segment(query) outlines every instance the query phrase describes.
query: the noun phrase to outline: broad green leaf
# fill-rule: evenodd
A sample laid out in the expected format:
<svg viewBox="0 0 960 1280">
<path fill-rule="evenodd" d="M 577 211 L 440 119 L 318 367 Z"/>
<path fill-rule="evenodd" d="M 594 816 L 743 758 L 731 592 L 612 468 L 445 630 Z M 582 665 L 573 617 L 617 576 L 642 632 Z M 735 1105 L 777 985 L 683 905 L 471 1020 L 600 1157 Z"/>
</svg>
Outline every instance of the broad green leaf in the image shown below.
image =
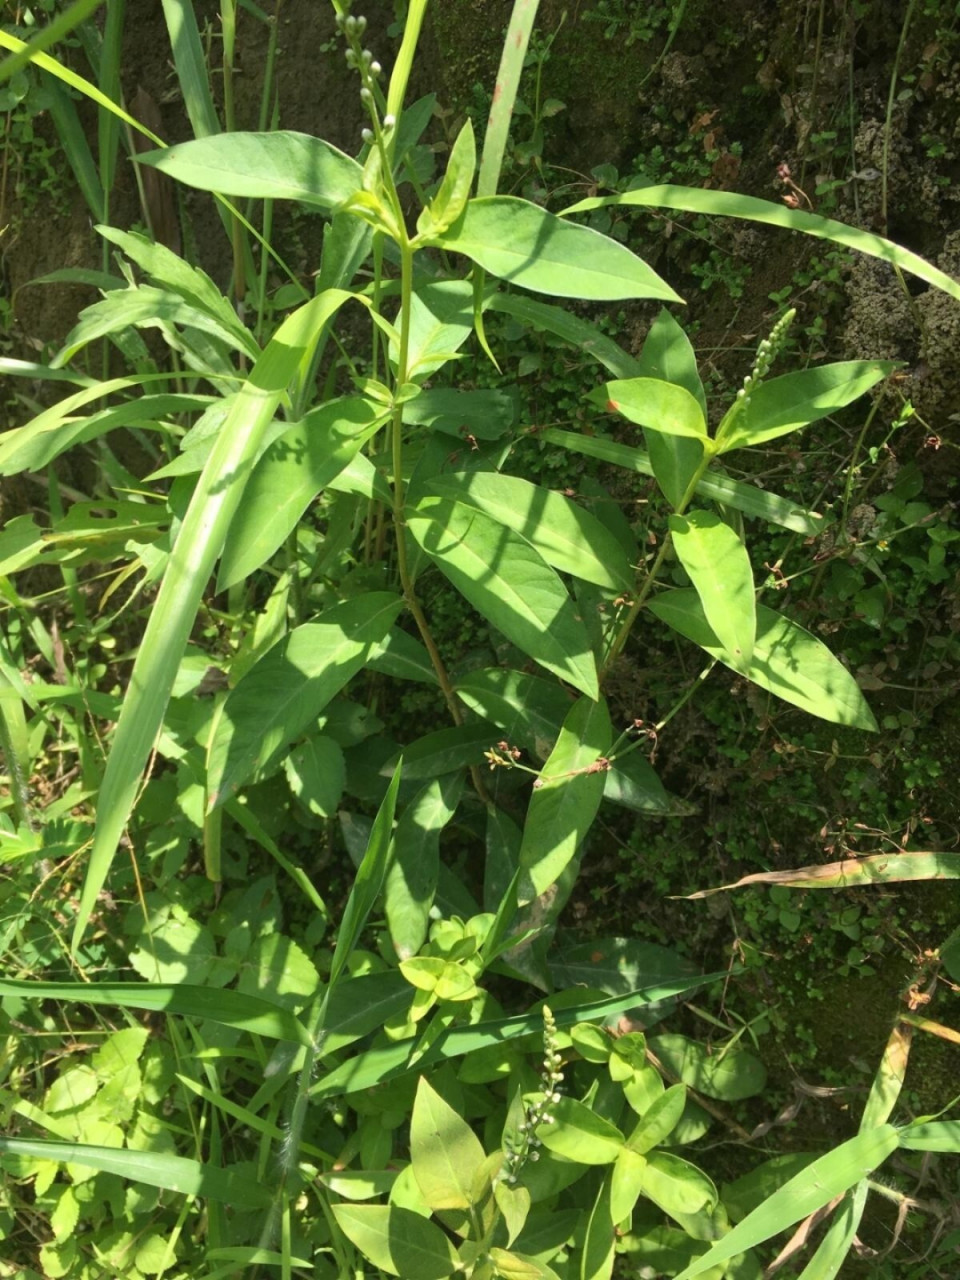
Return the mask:
<svg viewBox="0 0 960 1280">
<path fill-rule="evenodd" d="M 629 378 L 643 375 L 645 371 L 636 358 L 630 355 L 595 325 L 572 315 L 565 309 L 533 299 L 521 294 L 498 292 L 491 301 L 490 308 L 528 324 L 556 335 L 602 365 L 617 378 Z"/>
<path fill-rule="evenodd" d="M 473 722 L 432 731 L 403 749 L 404 768 L 403 773 L 404 782 L 424 780 L 459 771 L 464 768 L 483 763 L 483 752 L 493 744 L 497 733 L 488 725 Z M 391 757 L 380 769 L 382 775 L 391 775 L 399 757 Z"/>
<path fill-rule="evenodd" d="M 532 901 L 556 882 L 574 855 L 592 823 L 603 796 L 606 763 L 604 757 L 612 742 L 612 730 L 606 702 L 580 698 L 568 712 L 556 743 L 535 786 L 528 808 L 520 854 L 520 879 L 518 899 L 520 906 Z"/>
<path fill-rule="evenodd" d="M 164 245 L 133 232 L 124 232 L 108 226 L 101 225 L 94 228 L 102 237 L 122 250 L 125 255 L 140 266 L 145 273 L 167 289 L 174 291 L 192 306 L 207 313 L 221 329 L 233 334 L 237 345 L 242 347 L 255 359 L 260 351 L 253 337 L 240 322 L 232 305 L 204 271 L 191 265 Z"/>
<path fill-rule="evenodd" d="M 569 223 L 525 200 L 508 196 L 491 196 L 470 200 L 461 218 L 434 242 L 446 250 L 464 254 L 489 273 L 519 286 L 550 295 L 598 301 L 646 297 L 681 302 L 677 294 L 644 262 L 618 242 L 588 228 Z"/>
<path fill-rule="evenodd" d="M 474 1203 L 474 1180 L 486 1158 L 482 1144 L 462 1117 L 422 1077 L 419 1081 L 410 1124 L 410 1147 L 414 1176 L 425 1201 L 433 1211 L 470 1208 Z"/>
<path fill-rule="evenodd" d="M 533 659 L 593 699 L 599 695 L 596 668 L 587 633 L 560 578 L 527 540 L 474 508 L 444 499 L 426 498 L 407 511 L 406 524 L 414 538 L 446 576 L 479 613 Z"/>
<path fill-rule="evenodd" d="M 580 1265 L 580 1280 L 609 1280 L 613 1273 L 615 1250 L 615 1223 L 620 1219 L 615 1219 L 612 1214 L 611 1178 L 603 1180 L 588 1219 Z"/>
<path fill-rule="evenodd" d="M 806 889 L 829 889 L 855 887 L 865 885 L 924 880 L 960 880 L 960 854 L 933 852 L 903 852 L 899 853 L 871 855 L 861 858 L 850 857 L 838 862 L 783 871 L 754 873 L 728 885 L 699 891 L 689 896 L 693 898 L 700 898 L 752 884 L 773 884 Z"/>
<path fill-rule="evenodd" d="M 936 1121 L 918 1123 L 899 1129 L 899 1145 L 908 1150 L 960 1153 L 960 1121 Z"/>
<path fill-rule="evenodd" d="M 334 1204 L 332 1210 L 340 1229 L 372 1264 L 391 1275 L 420 1280 L 441 1280 L 459 1270 L 459 1260 L 451 1242 L 438 1226 L 414 1212 L 395 1206 L 352 1204 Z"/>
<path fill-rule="evenodd" d="M 280 752 L 312 723 L 324 707 L 362 667 L 370 646 L 383 639 L 403 605 L 400 599 L 388 592 L 371 592 L 326 609 L 318 621 L 298 627 L 260 658 L 227 696 L 208 750 L 208 805 L 211 810 L 233 796 L 243 782 L 267 768 Z"/>
<path fill-rule="evenodd" d="M 738 193 L 670 185 L 653 185 L 611 197 L 588 198 L 564 210 L 564 216 L 612 205 L 667 208 L 717 216 L 731 216 L 794 230 L 849 247 L 868 255 L 886 260 L 960 300 L 960 284 L 913 252 L 873 233 L 824 217 Z"/>
<path fill-rule="evenodd" d="M 191 918 L 182 919 L 172 916 L 155 928 L 142 935 L 138 946 L 130 954 L 130 963 L 144 980 L 167 984 L 186 983 L 201 985 L 206 982 L 213 966 L 217 946 L 211 932 Z"/>
<path fill-rule="evenodd" d="M 636 577 L 618 541 L 593 514 L 562 494 L 532 483 L 519 477 L 487 472 L 447 474 L 429 481 L 424 490 L 424 496 L 435 496 L 475 507 L 528 540 L 546 561 L 556 569 L 608 589 L 630 592 L 634 589 Z"/>
<path fill-rule="evenodd" d="M 342 747 L 330 737 L 313 737 L 297 746 L 284 760 L 284 770 L 291 792 L 310 813 L 322 818 L 334 818 L 343 793 L 346 773 Z"/>
<path fill-rule="evenodd" d="M 463 774 L 453 772 L 428 783 L 406 807 L 399 820 L 394 836 L 394 851 L 384 887 L 384 907 L 390 939 L 399 959 L 404 960 L 416 954 L 426 939 L 439 873 L 439 835 L 455 814 L 463 784 Z"/>
<path fill-rule="evenodd" d="M 644 1171 L 646 1166 L 646 1159 L 627 1144 L 619 1151 L 611 1176 L 611 1215 L 614 1223 L 619 1224 L 631 1214 L 642 1192 Z"/>
<path fill-rule="evenodd" d="M 533 752 L 539 760 L 545 760 L 552 750 L 564 719 L 572 706 L 568 693 L 556 683 L 533 675 L 503 668 L 487 668 L 469 672 L 458 680 L 456 686 L 458 695 L 471 710 L 502 729 L 509 743 L 520 745 Z"/>
<path fill-rule="evenodd" d="M 653 1102 L 627 1138 L 627 1147 L 631 1150 L 643 1155 L 662 1143 L 670 1134 L 678 1123 L 686 1105 L 686 1087 L 682 1082 L 672 1086 Z"/>
<path fill-rule="evenodd" d="M 367 663 L 368 668 L 396 678 L 434 685 L 438 683 L 435 671 L 425 646 L 407 632 L 397 627 L 392 627 L 384 639 L 372 647 Z"/>
<path fill-rule="evenodd" d="M 512 1185 L 500 1177 L 494 1185 L 494 1197 L 507 1229 L 507 1243 L 511 1245 L 525 1226 L 531 1207 L 530 1191 L 522 1185 Z"/>
<path fill-rule="evenodd" d="M 695 490 L 702 497 L 733 508 L 748 516 L 787 528 L 809 537 L 819 536 L 830 522 L 823 515 L 805 510 L 792 501 L 750 485 L 739 482 L 714 469 L 702 476 Z M 650 454 L 600 436 L 585 436 L 553 428 L 540 433 L 540 439 L 644 475 L 656 476 Z M 679 437 L 672 437 L 676 444 L 686 443 Z"/>
<path fill-rule="evenodd" d="M 760 605 L 757 609 L 757 631 L 753 657 L 746 675 L 754 682 L 780 698 L 822 719 L 867 730 L 877 730 L 876 722 L 852 675 L 821 641 L 783 615 Z M 702 606 L 694 590 L 683 589 L 658 595 L 647 605 L 654 615 L 726 665 L 736 670 L 736 664 L 720 643 L 704 617 Z"/>
<path fill-rule="evenodd" d="M 897 361 L 850 361 L 802 370 L 763 382 L 751 392 L 747 399 L 736 402 L 718 428 L 717 436 L 721 453 L 762 443 L 794 431 L 844 408 L 898 368 Z"/>
<path fill-rule="evenodd" d="M 403 404 L 403 421 L 409 425 L 422 426 L 455 436 L 463 443 L 468 443 L 467 438 L 469 434 L 478 439 L 498 439 L 513 425 L 516 417 L 516 403 L 514 397 L 505 391 L 494 389 L 462 390 L 450 388 L 431 388 Z"/>
<path fill-rule="evenodd" d="M 411 300 L 408 345 L 408 375 L 421 379 L 448 362 L 473 332 L 473 293 L 471 283 L 461 280 L 447 280 L 428 283 L 415 288 Z M 392 344 L 389 357 L 395 368 L 398 352 Z M 416 400 L 407 403 L 415 406 Z"/>
<path fill-rule="evenodd" d="M 734 530 L 713 513 L 702 510 L 669 517 L 669 525 L 674 547 L 697 592 L 707 622 L 731 660 L 742 673 L 748 672 L 752 661 L 756 632 L 756 601 L 751 563 L 745 546 Z"/>
<path fill-rule="evenodd" d="M 362 170 L 358 163 L 322 139 L 301 133 L 279 130 L 267 133 L 236 132 L 192 140 L 138 156 L 136 162 L 151 166 L 188 186 L 225 195 L 270 199 L 296 200 L 328 211 L 345 201 L 362 186 Z"/>
<path fill-rule="evenodd" d="M 350 1201 L 365 1201 L 389 1193 L 397 1178 L 397 1174 L 394 1170 L 376 1171 L 343 1169 L 321 1174 L 319 1180 L 326 1189 Z"/>
<path fill-rule="evenodd" d="M 766 1070 L 760 1059 L 738 1045 L 725 1052 L 708 1053 L 707 1049 L 699 1043 L 680 1035 L 671 1033 L 650 1038 L 650 1047 L 666 1068 L 675 1076 L 706 1096 L 727 1101 L 734 1101 L 754 1096 L 763 1091 L 766 1081 Z"/>
<path fill-rule="evenodd" d="M 706 399 L 692 345 L 681 327 L 670 313 L 663 309 L 650 329 L 643 345 L 637 375 L 666 381 L 682 387 L 695 397 L 706 419 L 707 410 Z M 702 446 L 697 441 L 648 429 L 644 430 L 653 472 L 664 495 L 674 508 L 678 507 L 702 458 Z"/>
<path fill-rule="evenodd" d="M 14 1138 L 0 1135 L 0 1153 L 60 1162 L 94 1169 L 136 1182 L 185 1195 L 206 1197 L 242 1209 L 262 1209 L 270 1203 L 270 1191 L 247 1172 L 241 1172 L 229 1166 L 222 1168 L 174 1155 L 140 1149 L 136 1150 L 65 1142 Z"/>
<path fill-rule="evenodd" d="M 447 167 L 443 180 L 436 194 L 430 202 L 420 213 L 417 224 L 418 234 L 426 238 L 438 235 L 447 230 L 461 215 L 469 198 L 476 168 L 476 146 L 472 122 L 468 119 L 462 127 L 451 149 Z"/>
<path fill-rule="evenodd" d="M 249 478 L 242 503 L 229 529 L 218 576 L 217 591 L 222 591 L 250 576 L 282 546 L 312 500 L 339 474 L 385 418 L 382 407 L 359 397 L 348 397 L 321 406 L 281 433 L 258 460 Z"/>
<path fill-rule="evenodd" d="M 706 438 L 707 430 L 703 409 L 697 399 L 684 387 L 652 377 L 638 377 L 632 379 L 611 381 L 595 393 L 591 393 L 591 398 L 604 405 L 609 412 L 618 413 L 631 422 L 666 434 L 701 440 Z"/>
<path fill-rule="evenodd" d="M 191 327 L 204 331 L 251 356 L 257 350 L 249 336 L 242 341 L 234 331 L 225 328 L 205 311 L 190 304 L 177 294 L 147 285 L 140 285 L 125 289 L 112 290 L 100 301 L 85 308 L 53 361 L 54 367 L 59 367 L 70 361 L 77 352 L 96 339 L 119 332 L 129 326 L 152 328 L 171 326 Z"/>
<path fill-rule="evenodd" d="M 691 1214 L 696 1214 L 705 1209 L 712 1210 L 716 1205 L 718 1197 L 716 1189 L 710 1179 L 694 1165 L 670 1153 L 653 1150 L 646 1158 L 642 1176 L 642 1193 L 670 1216 L 675 1217 Z"/>
<path fill-rule="evenodd" d="M 410 1005 L 410 986 L 399 971 L 389 970 L 345 979 L 338 983 L 328 998 L 324 1021 L 324 1051 L 330 1054 L 379 1029 Z"/>
<path fill-rule="evenodd" d="M 320 982 L 316 968 L 305 952 L 294 940 L 280 933 L 268 933 L 256 939 L 244 957 L 238 981 L 238 990 L 243 993 L 267 999 L 272 1003 L 293 1010 L 300 1010 L 319 988 Z"/>
<path fill-rule="evenodd" d="M 89 920 L 140 786 L 140 775 L 161 726 L 169 695 L 202 597 L 243 492 L 244 483 L 281 398 L 326 321 L 352 296 L 344 291 L 327 290 L 285 318 L 232 402 L 231 409 L 193 493 L 137 653 L 98 798 L 96 831 L 70 944 L 75 950 Z"/>
<path fill-rule="evenodd" d="M 778 1234 L 822 1207 L 854 1186 L 881 1164 L 898 1146 L 899 1132 L 889 1124 L 856 1136 L 814 1161 L 775 1192 L 678 1276 L 676 1280 L 688 1280 Z"/>
<path fill-rule="evenodd" d="M 498 1045 L 520 1036 L 542 1036 L 542 1014 L 535 1012 L 448 1030 L 425 1053 L 413 1055 L 411 1041 L 384 1047 L 378 1047 L 356 1056 L 322 1077 L 310 1090 L 311 1097 L 326 1098 L 364 1090 L 384 1081 L 404 1074 L 415 1067 L 420 1071 L 438 1062 L 460 1057 L 492 1045 Z M 726 975 L 721 972 L 683 979 L 655 982 L 642 989 L 568 1008 L 555 1008 L 558 1027 L 570 1026 L 579 1021 L 615 1019 L 618 1014 L 661 1002 L 699 988 Z"/>
<path fill-rule="evenodd" d="M 561 1096 L 559 1101 L 550 1105 L 553 1122 L 540 1124 L 537 1129 L 537 1136 L 548 1150 L 578 1164 L 600 1165 L 614 1162 L 625 1141 L 619 1129 L 583 1103 L 571 1097 Z"/>
<path fill-rule="evenodd" d="M 668 948 L 634 939 L 600 937 L 571 947 L 556 947 L 551 956 L 550 974 L 557 985 L 573 987 L 579 985 L 617 995 L 663 980 L 694 979 L 697 972 L 696 966 L 688 959 Z"/>
<path fill-rule="evenodd" d="M 604 799 L 636 812 L 646 814 L 677 815 L 691 811 L 687 803 L 672 796 L 667 792 L 652 766 L 638 749 L 613 760 L 604 780 Z"/>
<path fill-rule="evenodd" d="M 401 770 L 398 766 L 376 815 L 364 855 L 356 874 L 342 917 L 328 979 L 327 998 L 335 987 L 357 944 L 370 912 L 381 893 L 391 854 L 393 823 Z"/>
</svg>

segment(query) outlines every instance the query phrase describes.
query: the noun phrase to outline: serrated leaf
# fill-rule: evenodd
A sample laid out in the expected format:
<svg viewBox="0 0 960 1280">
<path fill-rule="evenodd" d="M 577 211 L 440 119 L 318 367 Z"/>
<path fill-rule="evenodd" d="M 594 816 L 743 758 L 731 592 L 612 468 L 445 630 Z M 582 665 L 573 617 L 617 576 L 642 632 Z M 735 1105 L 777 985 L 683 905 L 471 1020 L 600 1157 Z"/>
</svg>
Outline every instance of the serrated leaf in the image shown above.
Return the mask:
<svg viewBox="0 0 960 1280">
<path fill-rule="evenodd" d="M 604 767 L 599 763 L 612 743 L 612 729 L 605 701 L 580 698 L 568 712 L 554 748 L 545 764 L 529 804 L 520 852 L 520 879 L 517 901 L 522 905 L 532 901 L 555 883 L 571 860 L 593 821 L 602 799 L 604 787 Z"/>
<path fill-rule="evenodd" d="M 867 730 L 877 730 L 876 722 L 853 676 L 821 642 L 803 628 L 783 615 L 760 605 L 757 609 L 757 631 L 753 657 L 746 674 L 750 680 L 786 701 L 826 720 Z M 658 595 L 647 605 L 653 614 L 735 671 L 735 662 L 722 646 L 707 622 L 695 590 L 682 589 Z"/>
</svg>

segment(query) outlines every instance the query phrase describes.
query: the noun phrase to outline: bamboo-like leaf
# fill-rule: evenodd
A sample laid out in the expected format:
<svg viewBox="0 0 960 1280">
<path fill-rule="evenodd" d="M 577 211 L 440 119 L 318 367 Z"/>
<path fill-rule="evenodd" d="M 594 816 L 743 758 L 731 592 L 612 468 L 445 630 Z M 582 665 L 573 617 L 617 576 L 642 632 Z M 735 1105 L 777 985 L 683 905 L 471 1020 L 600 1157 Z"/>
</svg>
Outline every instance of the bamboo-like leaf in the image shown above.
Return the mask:
<svg viewBox="0 0 960 1280">
<path fill-rule="evenodd" d="M 319 406 L 279 435 L 256 462 L 245 490 L 244 499 L 231 524 L 219 569 L 217 591 L 222 591 L 251 575 L 281 547 L 312 500 L 339 474 L 383 421 L 382 407 L 360 397 L 349 397 Z"/>
<path fill-rule="evenodd" d="M 597 301 L 646 297 L 678 302 L 682 300 L 648 265 L 620 243 L 586 227 L 566 222 L 531 202 L 508 196 L 490 196 L 471 200 L 457 223 L 433 241 L 443 249 L 464 254 L 489 273 L 517 285 L 552 296 L 580 298 Z"/>
<path fill-rule="evenodd" d="M 598 696 L 597 669 L 586 630 L 560 578 L 526 539 L 478 510 L 455 501 L 425 497 L 407 512 L 406 522 L 413 537 L 460 592 L 480 614 L 533 659 L 593 699 Z"/>
<path fill-rule="evenodd" d="M 510 21 L 503 47 L 488 118 L 478 181 L 478 195 L 491 196 L 496 193 L 519 83 L 522 75 L 527 48 L 536 17 L 539 0 L 514 0 Z"/>
<path fill-rule="evenodd" d="M 13 1138 L 0 1135 L 0 1153 L 85 1166 L 135 1182 L 186 1195 L 206 1197 L 241 1209 L 258 1209 L 266 1207 L 270 1198 L 269 1189 L 247 1173 L 226 1167 L 222 1168 L 171 1154 L 68 1142 Z"/>
<path fill-rule="evenodd" d="M 706 397 L 697 367 L 696 356 L 688 337 L 672 315 L 664 308 L 649 331 L 643 345 L 637 375 L 666 381 L 682 387 L 697 399 L 705 419 L 707 411 Z M 651 465 L 662 492 L 673 507 L 678 507 L 687 491 L 687 487 L 702 459 L 702 446 L 696 440 L 651 430 L 649 426 L 644 429 Z"/>
<path fill-rule="evenodd" d="M 696 397 L 684 387 L 652 377 L 638 377 L 627 380 L 614 380 L 607 383 L 595 393 L 591 393 L 591 398 L 605 405 L 609 412 L 619 413 L 629 421 L 665 434 L 701 440 L 708 434 L 703 410 Z"/>
<path fill-rule="evenodd" d="M 218 134 L 221 126 L 215 109 L 207 72 L 207 63 L 192 0 L 161 0 L 182 97 L 193 132 L 197 138 Z"/>
<path fill-rule="evenodd" d="M 233 795 L 242 783 L 272 765 L 281 751 L 311 724 L 323 708 L 362 667 L 371 646 L 384 638 L 403 605 L 399 597 L 387 592 L 370 592 L 324 610 L 317 622 L 302 624 L 261 657 L 228 695 L 208 749 L 208 809 L 213 809 Z"/>
<path fill-rule="evenodd" d="M 877 725 L 854 678 L 838 659 L 814 636 L 784 616 L 761 605 L 757 609 L 757 631 L 753 657 L 746 674 L 754 682 L 784 700 L 826 720 L 867 730 L 876 730 Z M 726 665 L 736 670 L 737 664 L 720 643 L 704 617 L 702 606 L 694 590 L 683 589 L 659 594 L 648 605 L 653 614 Z"/>
<path fill-rule="evenodd" d="M 688 1280 L 778 1234 L 822 1207 L 854 1186 L 881 1164 L 900 1145 L 898 1131 L 889 1124 L 860 1134 L 813 1162 L 776 1191 L 678 1276 L 676 1280 Z"/>
<path fill-rule="evenodd" d="M 202 596 L 243 491 L 243 486 L 266 430 L 289 382 L 293 379 L 322 326 L 351 295 L 345 291 L 325 291 L 297 310 L 282 323 L 235 398 L 190 502 L 137 654 L 99 795 L 97 827 L 73 932 L 72 948 L 79 943 L 106 877 L 136 794 L 141 771 L 160 728 L 172 685 Z"/>
<path fill-rule="evenodd" d="M 404 769 L 404 782 L 432 779 L 483 763 L 483 753 L 492 743 L 496 735 L 489 725 L 478 723 L 469 723 L 436 730 L 416 740 L 403 749 Z M 391 775 L 399 757 L 394 755 L 380 769 L 381 774 Z"/>
<path fill-rule="evenodd" d="M 322 139 L 296 132 L 279 130 L 271 133 L 238 132 L 197 139 L 138 156 L 138 163 L 148 164 L 189 186 L 226 195 L 258 198 L 295 200 L 329 211 L 344 202 L 362 186 L 362 170 L 358 163 Z"/>
<path fill-rule="evenodd" d="M 415 1069 L 422 1071 L 437 1062 L 458 1058 L 521 1036 L 542 1033 L 542 1014 L 538 1011 L 446 1031 L 423 1053 L 413 1051 L 413 1040 L 372 1049 L 349 1060 L 316 1082 L 310 1090 L 311 1097 L 323 1098 L 365 1090 Z M 598 1001 L 554 1009 L 558 1027 L 567 1027 L 581 1021 L 609 1020 L 621 1013 L 664 1001 L 706 985 L 726 975 L 719 973 L 659 980 L 639 989 Z"/>
<path fill-rule="evenodd" d="M 556 569 L 608 589 L 630 592 L 635 584 L 635 575 L 619 542 L 593 514 L 564 495 L 518 477 L 488 472 L 445 474 L 430 481 L 423 491 L 423 496 L 437 496 L 475 507 L 527 539 L 547 562 Z"/>
<path fill-rule="evenodd" d="M 798 1280 L 835 1280 L 852 1244 L 864 1212 L 869 1188 L 865 1179 L 849 1193 L 833 1215 L 833 1219 L 816 1252 L 801 1274 Z"/>
<path fill-rule="evenodd" d="M 960 854 L 935 852 L 904 852 L 898 853 L 866 855 L 859 858 L 848 858 L 828 864 L 810 866 L 793 870 L 753 873 L 727 885 L 701 890 L 687 896 L 692 899 L 701 898 L 753 884 L 774 884 L 797 888 L 812 889 L 851 888 L 869 884 L 927 880 L 960 880 Z"/>
<path fill-rule="evenodd" d="M 612 1211 L 611 1177 L 603 1180 L 588 1219 L 580 1270 L 580 1280 L 609 1280 L 613 1273 L 615 1254 L 615 1224 Z"/>
<path fill-rule="evenodd" d="M 864 1132 L 888 1121 L 899 1097 L 905 1077 L 913 1035 L 913 1026 L 898 1022 L 892 1030 L 876 1073 L 861 1117 L 860 1130 Z"/>
<path fill-rule="evenodd" d="M 426 237 L 442 233 L 456 221 L 463 211 L 469 198 L 476 169 L 476 148 L 472 122 L 468 119 L 462 127 L 451 149 L 446 172 L 436 195 L 420 213 L 417 224 L 418 233 Z"/>
<path fill-rule="evenodd" d="M 689 511 L 682 516 L 672 515 L 668 521 L 674 547 L 698 594 L 706 620 L 724 649 L 740 672 L 748 673 L 752 659 L 756 634 L 756 601 L 751 563 L 745 546 L 734 530 L 713 513 L 704 511 Z"/>
<path fill-rule="evenodd" d="M 489 303 L 491 309 L 511 316 L 527 324 L 554 334 L 601 364 L 617 378 L 625 379 L 643 375 L 645 371 L 636 358 L 628 353 L 595 325 L 572 315 L 566 309 L 519 294 L 498 292 Z"/>
<path fill-rule="evenodd" d="M 2 33 L 5 37 L 0 46 L 15 50 L 14 55 L 0 62 L 0 85 L 20 71 L 31 62 L 41 65 L 40 60 L 43 51 L 63 39 L 98 8 L 104 0 L 76 0 L 69 8 L 55 15 L 52 21 L 39 30 L 28 44 Z"/>
<path fill-rule="evenodd" d="M 745 515 L 787 528 L 809 537 L 817 537 L 830 523 L 823 515 L 806 511 L 794 502 L 750 485 L 739 482 L 714 470 L 705 474 L 697 484 L 696 492 L 703 497 L 740 511 Z M 656 475 L 650 453 L 598 436 L 583 436 L 553 427 L 539 434 L 541 439 L 629 470 L 652 477 Z M 672 437 L 675 443 L 681 445 L 688 443 L 684 438 Z"/>
<path fill-rule="evenodd" d="M 105 215 L 105 200 L 103 186 L 88 141 L 79 120 L 74 103 L 57 83 L 48 83 L 46 87 L 49 103 L 50 114 L 56 128 L 64 154 L 68 160 L 92 217 L 100 221 Z"/>
<path fill-rule="evenodd" d="M 603 758 L 612 743 L 612 729 L 605 701 L 581 698 L 571 708 L 531 797 L 520 852 L 519 905 L 526 905 L 554 884 L 574 856 L 596 814 L 603 796 L 606 765 Z"/>
<path fill-rule="evenodd" d="M 960 300 L 960 284 L 913 252 L 877 235 L 819 215 L 792 209 L 753 197 L 737 193 L 669 185 L 654 185 L 611 197 L 589 198 L 564 209 L 564 216 L 612 205 L 675 209 L 714 216 L 728 216 L 778 226 L 837 243 L 891 263 Z"/>
<path fill-rule="evenodd" d="M 857 399 L 899 367 L 896 361 L 850 361 L 802 370 L 763 382 L 751 392 L 748 399 L 737 401 L 718 427 L 717 437 L 721 453 L 760 444 L 794 431 L 839 411 Z"/>
<path fill-rule="evenodd" d="M 960 1153 L 960 1121 L 946 1121 L 921 1122 L 899 1129 L 899 1145 L 908 1150 L 955 1153 Z"/>
<path fill-rule="evenodd" d="M 0 980 L 0 995 L 15 995 L 26 999 L 43 1000 L 47 999 L 89 1005 L 141 1010 L 200 1018 L 274 1039 L 304 1044 L 310 1043 L 305 1028 L 291 1012 L 260 997 L 236 991 L 186 984 L 152 982 L 148 983 L 88 983 Z"/>
</svg>

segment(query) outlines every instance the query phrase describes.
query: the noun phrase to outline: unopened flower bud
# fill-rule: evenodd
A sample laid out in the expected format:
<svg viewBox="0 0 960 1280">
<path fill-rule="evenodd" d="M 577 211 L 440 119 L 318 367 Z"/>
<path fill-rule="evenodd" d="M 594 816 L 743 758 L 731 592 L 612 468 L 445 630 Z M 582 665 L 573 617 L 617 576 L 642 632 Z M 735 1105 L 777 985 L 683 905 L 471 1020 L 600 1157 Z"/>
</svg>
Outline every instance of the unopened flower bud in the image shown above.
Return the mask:
<svg viewBox="0 0 960 1280">
<path fill-rule="evenodd" d="M 362 141 L 366 144 L 372 143 L 374 139 L 373 131 L 369 128 L 362 128 L 361 135 Z"/>
<path fill-rule="evenodd" d="M 381 64 L 375 60 L 370 65 L 369 70 L 372 77 L 377 78 L 381 73 L 382 69 Z"/>
<path fill-rule="evenodd" d="M 365 104 L 369 104 L 372 100 L 372 94 L 369 88 L 363 87 L 360 91 L 360 95 L 361 101 Z"/>
<path fill-rule="evenodd" d="M 362 36 L 367 26 L 367 20 L 365 16 L 358 16 L 356 19 L 356 27 L 358 36 Z"/>
<path fill-rule="evenodd" d="M 385 129 L 393 128 L 396 123 L 396 117 L 392 114 L 386 114 L 383 119 L 383 125 Z"/>
</svg>

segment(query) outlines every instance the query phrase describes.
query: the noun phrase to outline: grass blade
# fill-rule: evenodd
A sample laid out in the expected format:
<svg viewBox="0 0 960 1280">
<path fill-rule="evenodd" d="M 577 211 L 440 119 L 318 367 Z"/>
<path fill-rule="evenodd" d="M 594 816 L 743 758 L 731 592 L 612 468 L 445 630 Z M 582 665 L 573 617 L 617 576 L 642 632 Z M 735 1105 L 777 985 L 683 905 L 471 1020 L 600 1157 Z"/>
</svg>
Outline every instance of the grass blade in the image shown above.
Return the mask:
<svg viewBox="0 0 960 1280">
<path fill-rule="evenodd" d="M 819 215 L 792 209 L 753 197 L 736 193 L 684 187 L 666 184 L 637 189 L 617 196 L 588 198 L 565 209 L 562 216 L 612 205 L 670 209 L 716 216 L 728 216 L 785 228 L 837 243 L 874 257 L 882 259 L 938 288 L 960 301 L 960 283 L 911 251 L 880 236 Z"/>
<path fill-rule="evenodd" d="M 187 114 L 196 137 L 204 137 L 219 133 L 221 128 L 211 94 L 203 48 L 191 0 L 162 0 L 163 10 L 170 39 L 174 62 Z"/>
<path fill-rule="evenodd" d="M 131 1181 L 191 1196 L 199 1195 L 241 1208 L 253 1209 L 262 1207 L 268 1202 L 269 1194 L 266 1188 L 245 1174 L 229 1167 L 220 1168 L 170 1154 L 57 1141 L 26 1139 L 0 1136 L 0 1153 L 77 1164 L 116 1175 Z"/>
<path fill-rule="evenodd" d="M 134 802 L 142 769 L 161 725 L 171 689 L 204 590 L 219 555 L 259 445 L 283 395 L 327 320 L 352 294 L 329 289 L 288 316 L 258 360 L 240 392 L 236 395 L 188 508 L 136 658 L 100 792 L 96 832 L 74 928 L 72 945 L 75 950 L 90 918 Z"/>
<path fill-rule="evenodd" d="M 72 6 L 58 15 L 28 43 L 9 37 L 0 42 L 6 47 L 17 50 L 0 64 L 0 85 L 8 80 L 30 62 L 42 65 L 39 60 L 42 52 L 65 37 L 99 7 L 103 0 L 77 0 Z"/>
<path fill-rule="evenodd" d="M 530 36 L 535 22 L 539 0 L 515 0 L 498 71 L 486 131 L 478 179 L 477 191 L 480 196 L 496 194 L 514 106 Z"/>
<path fill-rule="evenodd" d="M 726 885 L 698 891 L 688 896 L 692 900 L 753 884 L 775 884 L 793 888 L 816 889 L 852 888 L 868 884 L 926 880 L 960 880 L 960 853 L 920 852 L 869 855 L 861 858 L 850 858 L 824 865 L 814 865 L 794 870 L 754 873 Z"/>
</svg>

